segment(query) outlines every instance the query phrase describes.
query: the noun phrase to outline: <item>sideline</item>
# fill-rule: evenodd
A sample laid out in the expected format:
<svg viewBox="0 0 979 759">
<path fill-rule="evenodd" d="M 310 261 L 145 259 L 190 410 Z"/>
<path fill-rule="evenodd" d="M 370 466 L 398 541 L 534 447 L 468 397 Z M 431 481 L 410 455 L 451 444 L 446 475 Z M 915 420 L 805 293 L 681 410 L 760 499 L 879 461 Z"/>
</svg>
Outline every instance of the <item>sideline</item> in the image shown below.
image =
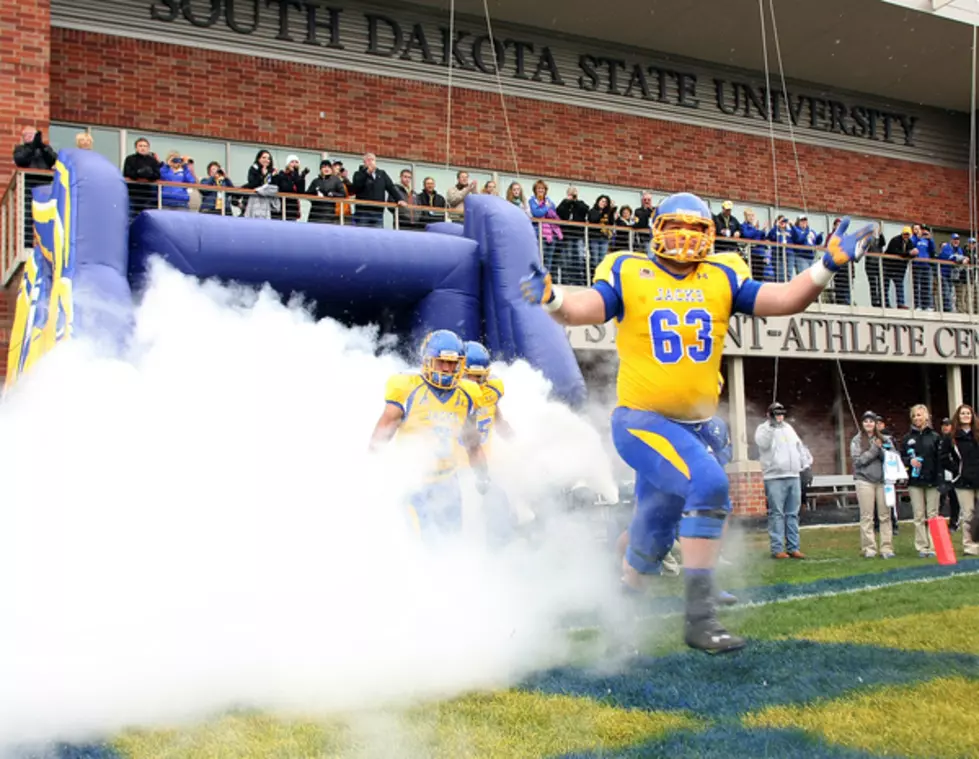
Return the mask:
<svg viewBox="0 0 979 759">
<path fill-rule="evenodd" d="M 905 567 L 885 572 L 817 580 L 809 583 L 760 586 L 738 591 L 739 603 L 724 609 L 728 613 L 735 613 L 764 606 L 869 592 L 905 585 L 935 583 L 955 577 L 979 575 L 979 561 L 970 561 L 965 563 L 948 566 Z M 634 618 L 636 622 L 667 619 L 680 616 L 684 613 L 682 598 L 672 596 L 650 599 L 647 608 L 635 614 Z M 602 626 L 600 622 L 570 626 L 564 628 L 572 634 L 597 630 Z"/>
</svg>

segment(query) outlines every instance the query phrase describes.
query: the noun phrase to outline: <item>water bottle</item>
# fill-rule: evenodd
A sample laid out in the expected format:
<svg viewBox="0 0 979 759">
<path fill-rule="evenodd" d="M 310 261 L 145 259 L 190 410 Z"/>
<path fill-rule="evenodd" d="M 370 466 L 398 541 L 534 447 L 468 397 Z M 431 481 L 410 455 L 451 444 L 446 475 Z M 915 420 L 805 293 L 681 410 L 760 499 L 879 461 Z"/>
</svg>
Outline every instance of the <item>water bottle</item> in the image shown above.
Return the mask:
<svg viewBox="0 0 979 759">
<path fill-rule="evenodd" d="M 918 478 L 920 475 L 920 467 L 918 468 L 911 467 L 911 478 Z M 915 449 L 913 448 L 909 448 L 908 451 L 909 460 L 916 458 Z"/>
<path fill-rule="evenodd" d="M 885 503 L 890 509 L 896 505 L 896 489 L 894 483 L 889 482 L 884 484 L 884 495 Z"/>
</svg>

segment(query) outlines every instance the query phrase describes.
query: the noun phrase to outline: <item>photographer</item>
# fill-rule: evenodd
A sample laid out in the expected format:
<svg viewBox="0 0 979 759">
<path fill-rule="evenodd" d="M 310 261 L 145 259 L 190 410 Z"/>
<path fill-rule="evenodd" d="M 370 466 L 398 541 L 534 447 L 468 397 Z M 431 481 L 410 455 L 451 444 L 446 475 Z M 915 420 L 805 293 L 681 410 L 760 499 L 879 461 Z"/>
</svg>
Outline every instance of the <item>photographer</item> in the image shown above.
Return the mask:
<svg viewBox="0 0 979 759">
<path fill-rule="evenodd" d="M 812 457 L 791 425 L 785 421 L 786 409 L 782 404 L 776 402 L 769 407 L 767 420 L 758 426 L 755 433 L 755 441 L 760 454 L 768 509 L 768 524 L 771 556 L 777 559 L 794 558 L 804 560 L 805 556 L 800 550 L 799 539 L 799 514 L 801 506 L 801 490 L 800 473 L 812 464 Z"/>
<path fill-rule="evenodd" d="M 300 169 L 300 159 L 295 155 L 291 154 L 287 156 L 285 169 L 274 178 L 280 192 L 294 194 L 306 194 L 306 177 L 309 172 L 308 168 Z M 300 200 L 288 197 L 285 201 L 285 220 L 298 221 L 301 216 Z"/>
<path fill-rule="evenodd" d="M 232 199 L 230 205 L 224 192 L 216 192 L 201 190 L 201 203 L 198 212 L 216 215 L 231 215 L 231 209 L 227 206 L 236 204 Z M 234 186 L 228 178 L 220 164 L 213 160 L 207 167 L 208 176 L 202 180 L 199 184 L 211 186 L 233 188 Z"/>
<path fill-rule="evenodd" d="M 400 206 L 408 206 L 388 174 L 377 166 L 376 157 L 373 153 L 366 153 L 362 164 L 354 175 L 352 187 L 358 201 L 366 201 L 383 202 L 387 200 L 395 202 Z M 383 227 L 384 217 L 384 210 L 382 206 L 357 202 L 354 222 L 359 226 Z"/>
<path fill-rule="evenodd" d="M 43 135 L 41 131 L 31 127 L 26 127 L 22 133 L 22 143 L 15 146 L 13 152 L 13 159 L 16 166 L 23 169 L 40 169 L 51 170 L 57 160 L 57 152 L 43 141 Z"/>
<path fill-rule="evenodd" d="M 194 173 L 194 162 L 192 158 L 185 156 L 181 156 L 179 152 L 171 150 L 168 155 L 167 161 L 160 166 L 160 179 L 165 182 L 171 182 L 189 184 L 196 184 L 196 177 Z M 166 209 L 179 210 L 187 210 L 189 206 L 190 192 L 185 188 L 166 184 L 162 189 L 162 207 Z"/>
<path fill-rule="evenodd" d="M 938 517 L 939 497 L 938 487 L 943 480 L 943 467 L 941 461 L 942 444 L 940 435 L 931 426 L 930 412 L 926 406 L 919 404 L 912 407 L 910 412 L 911 428 L 901 441 L 900 452 L 903 463 L 909 472 L 908 489 L 912 507 L 915 532 L 915 547 L 920 558 L 935 557 L 935 552 L 926 520 Z"/>
<path fill-rule="evenodd" d="M 856 493 L 859 506 L 861 551 L 864 558 L 874 558 L 877 554 L 877 542 L 874 533 L 874 517 L 876 513 L 880 523 L 880 556 L 885 559 L 894 558 L 891 523 L 884 495 L 884 450 L 889 441 L 877 431 L 877 414 L 868 410 L 863 416 L 861 423 L 862 430 L 851 440 L 850 453 L 853 464 Z"/>
</svg>

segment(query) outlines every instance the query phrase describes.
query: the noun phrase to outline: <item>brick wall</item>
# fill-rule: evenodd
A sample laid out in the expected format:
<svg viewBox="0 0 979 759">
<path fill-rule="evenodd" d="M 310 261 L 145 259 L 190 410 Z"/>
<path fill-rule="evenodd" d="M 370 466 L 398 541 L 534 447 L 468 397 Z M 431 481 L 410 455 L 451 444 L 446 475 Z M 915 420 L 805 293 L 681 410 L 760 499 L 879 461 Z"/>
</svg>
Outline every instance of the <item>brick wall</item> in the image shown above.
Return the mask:
<svg viewBox="0 0 979 759">
<path fill-rule="evenodd" d="M 444 162 L 446 102 L 444 87 L 319 67 L 54 28 L 52 50 L 52 116 L 58 120 L 182 133 L 212 138 L 358 153 L 369 149 L 397 159 Z M 770 145 L 767 139 L 631 116 L 510 97 L 508 106 L 521 172 L 608 183 L 732 196 L 750 202 L 773 203 Z M 802 145 L 798 147 L 809 208 L 896 219 L 925 218 L 933 224 L 966 227 L 969 219 L 966 171 Z M 512 165 L 498 94 L 458 90 L 453 92 L 453 165 L 502 169 Z M 790 142 L 778 141 L 780 204 L 801 207 Z"/>
<path fill-rule="evenodd" d="M 5 182 L 13 168 L 12 146 L 20 140 L 20 132 L 24 126 L 34 124 L 46 130 L 50 116 L 50 54 L 51 40 L 50 17 L 50 0 L 3 0 L 0 4 L 0 115 L 0 136 L 2 143 L 0 150 L 0 174 Z"/>
<path fill-rule="evenodd" d="M 762 473 L 758 472 L 741 472 L 729 474 L 730 492 L 733 510 L 732 515 L 739 517 L 757 517 L 766 515 L 766 506 L 764 484 Z"/>
</svg>

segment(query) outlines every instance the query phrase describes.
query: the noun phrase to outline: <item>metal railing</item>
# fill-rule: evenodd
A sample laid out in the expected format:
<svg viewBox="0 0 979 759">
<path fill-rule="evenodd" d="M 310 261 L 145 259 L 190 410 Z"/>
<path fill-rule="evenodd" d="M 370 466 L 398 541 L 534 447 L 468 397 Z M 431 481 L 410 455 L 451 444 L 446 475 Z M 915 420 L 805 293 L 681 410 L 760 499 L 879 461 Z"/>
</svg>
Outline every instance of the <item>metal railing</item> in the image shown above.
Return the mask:
<svg viewBox="0 0 979 759">
<path fill-rule="evenodd" d="M 132 218 L 144 209 L 156 208 L 230 216 L 256 216 L 296 223 L 317 223 L 418 230 L 435 221 L 462 222 L 463 212 L 440 207 L 359 200 L 354 197 L 335 198 L 279 192 L 265 195 L 251 188 L 160 182 L 128 182 Z M 965 264 L 929 259 L 908 259 L 882 254 L 869 254 L 858 264 L 841 271 L 811 310 L 870 309 L 880 312 L 912 310 L 916 318 L 943 318 L 947 314 L 972 316 L 979 313 L 979 269 L 975 260 Z M 622 250 L 646 253 L 651 232 L 628 225 L 606 225 L 531 218 L 537 237 L 540 258 L 561 285 L 590 286 L 597 266 L 607 253 Z M 29 253 L 33 242 L 29 199 L 31 187 L 50 181 L 51 171 L 17 171 L 0 198 L 0 279 L 5 285 Z M 731 252 L 739 253 L 758 281 L 786 281 L 809 266 L 826 248 L 764 242 L 724 240 L 719 243 Z"/>
</svg>

